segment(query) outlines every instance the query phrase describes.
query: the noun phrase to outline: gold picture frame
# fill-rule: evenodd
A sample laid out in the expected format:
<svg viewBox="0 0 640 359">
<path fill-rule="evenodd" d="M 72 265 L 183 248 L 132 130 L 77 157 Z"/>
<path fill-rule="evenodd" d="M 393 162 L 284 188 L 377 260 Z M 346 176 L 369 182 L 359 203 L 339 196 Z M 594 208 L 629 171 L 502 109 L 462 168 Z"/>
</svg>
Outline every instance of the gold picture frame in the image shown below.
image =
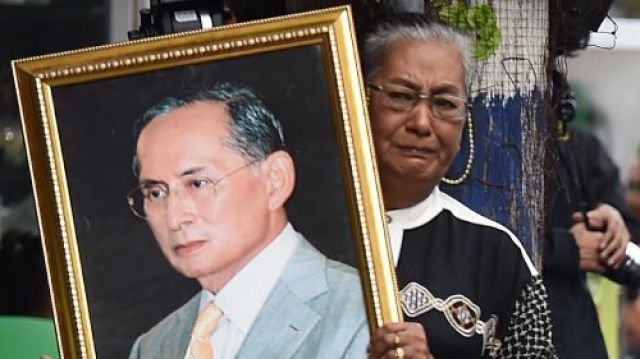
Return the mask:
<svg viewBox="0 0 640 359">
<path fill-rule="evenodd" d="M 156 265 L 162 258 L 147 227 L 128 213 L 124 196 L 134 179 L 129 170 L 134 138 L 129 131 L 134 120 L 146 107 L 180 87 L 205 87 L 215 81 L 238 81 L 257 89 L 281 119 L 299 171 L 298 188 L 288 208 L 295 226 L 297 220 L 305 221 L 303 233 L 318 231 L 318 237 L 353 237 L 354 243 L 315 241 L 330 256 L 359 266 L 371 329 L 388 322 L 401 321 L 382 204 L 350 11 L 347 6 L 291 16 L 61 53 L 13 61 L 13 69 L 18 94 L 50 284 L 60 352 L 66 358 L 122 357 L 123 348 L 132 334 L 121 336 L 121 332 L 146 330 L 157 314 L 148 314 L 142 324 L 123 323 L 123 319 L 140 316 L 140 312 L 166 299 L 183 300 L 181 280 L 166 263 Z M 152 289 L 154 285 L 165 285 L 162 296 Z M 350 245 L 352 254 L 342 253 Z"/>
</svg>

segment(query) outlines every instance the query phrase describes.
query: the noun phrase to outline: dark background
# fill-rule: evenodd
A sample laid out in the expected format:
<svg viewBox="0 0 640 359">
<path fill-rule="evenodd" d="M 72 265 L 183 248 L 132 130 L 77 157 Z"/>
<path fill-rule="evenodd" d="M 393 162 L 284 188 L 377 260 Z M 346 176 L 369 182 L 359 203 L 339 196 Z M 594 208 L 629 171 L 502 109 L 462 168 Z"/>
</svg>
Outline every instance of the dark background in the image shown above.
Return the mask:
<svg viewBox="0 0 640 359">
<path fill-rule="evenodd" d="M 32 197 L 32 189 L 22 141 L 20 119 L 10 64 L 10 60 L 108 43 L 109 23 L 109 0 L 51 0 L 43 4 L 34 4 L 33 1 L 18 5 L 0 4 L 0 137 L 0 207 L 5 215 L 10 215 L 11 221 L 5 216 L 0 223 L 0 297 L 0 316 L 26 316 L 53 319 L 45 266 Z M 5 358 L 12 352 L 12 348 L 0 348 L 0 357 Z M 36 348 L 43 344 L 36 339 L 30 338 Z M 5 133 L 12 133 L 12 140 L 6 140 Z M 57 352 L 49 352 L 54 359 L 58 357 Z M 55 343 L 55 333 L 51 332 L 51 338 Z M 22 151 L 13 152 L 17 145 Z"/>
<path fill-rule="evenodd" d="M 24 5 L 18 6 L 0 5 L 0 130 L 9 127 L 20 132 L 20 123 L 17 104 L 11 71 L 10 60 L 107 43 L 108 31 L 108 2 L 104 0 L 53 0 L 47 5 Z M 14 205 L 32 194 L 27 165 L 17 166 L 1 158 L 5 148 L 0 147 L 0 201 L 6 207 Z M 3 232 L 12 228 L 2 228 Z M 34 230 L 37 225 L 33 223 Z"/>
<path fill-rule="evenodd" d="M 341 148 L 336 139 L 336 129 L 323 57 L 319 44 L 285 50 L 99 81 L 53 88 L 53 97 L 62 149 L 97 355 L 101 358 L 117 358 L 126 357 L 134 339 L 195 294 L 200 289 L 196 282 L 187 280 L 175 273 L 162 256 L 146 223 L 129 213 L 125 195 L 137 182 L 131 171 L 131 160 L 135 146 L 131 125 L 146 109 L 161 99 L 181 91 L 200 90 L 218 81 L 231 81 L 249 85 L 260 93 L 282 123 L 288 148 L 296 163 L 298 177 L 296 190 L 287 208 L 293 226 L 330 257 L 355 265 L 355 259 L 349 212 L 346 201 L 344 176 L 341 167 Z"/>
</svg>

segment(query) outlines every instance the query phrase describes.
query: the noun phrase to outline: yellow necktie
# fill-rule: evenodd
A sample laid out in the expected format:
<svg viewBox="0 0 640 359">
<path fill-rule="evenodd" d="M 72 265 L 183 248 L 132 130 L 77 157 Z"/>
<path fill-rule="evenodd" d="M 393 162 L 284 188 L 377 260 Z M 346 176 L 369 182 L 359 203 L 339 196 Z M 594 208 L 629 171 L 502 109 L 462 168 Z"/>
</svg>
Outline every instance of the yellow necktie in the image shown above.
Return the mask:
<svg viewBox="0 0 640 359">
<path fill-rule="evenodd" d="M 194 325 L 185 359 L 212 359 L 214 355 L 210 337 L 215 330 L 222 316 L 220 309 L 216 306 L 214 302 L 209 302 L 199 314 Z"/>
</svg>

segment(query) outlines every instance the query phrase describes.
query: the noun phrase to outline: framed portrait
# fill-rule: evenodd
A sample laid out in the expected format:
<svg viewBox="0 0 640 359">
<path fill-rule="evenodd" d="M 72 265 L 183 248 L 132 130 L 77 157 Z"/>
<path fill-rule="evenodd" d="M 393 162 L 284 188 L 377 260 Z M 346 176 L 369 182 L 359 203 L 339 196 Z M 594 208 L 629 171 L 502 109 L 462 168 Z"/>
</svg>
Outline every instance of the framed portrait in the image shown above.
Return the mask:
<svg viewBox="0 0 640 359">
<path fill-rule="evenodd" d="M 344 7 L 280 18 L 18 60 L 13 65 L 28 152 L 41 233 L 44 242 L 60 351 L 66 358 L 125 358 L 135 338 L 194 295 L 200 286 L 176 273 L 163 257 L 146 222 L 130 213 L 125 195 L 138 183 L 131 166 L 135 150 L 133 124 L 149 107 L 164 98 L 228 82 L 241 84 L 255 90 L 282 123 L 287 149 L 294 159 L 297 174 L 295 191 L 286 208 L 291 224 L 327 256 L 359 268 L 371 328 L 400 319 L 392 263 L 385 234 L 386 230 L 351 19 L 350 10 Z"/>
</svg>

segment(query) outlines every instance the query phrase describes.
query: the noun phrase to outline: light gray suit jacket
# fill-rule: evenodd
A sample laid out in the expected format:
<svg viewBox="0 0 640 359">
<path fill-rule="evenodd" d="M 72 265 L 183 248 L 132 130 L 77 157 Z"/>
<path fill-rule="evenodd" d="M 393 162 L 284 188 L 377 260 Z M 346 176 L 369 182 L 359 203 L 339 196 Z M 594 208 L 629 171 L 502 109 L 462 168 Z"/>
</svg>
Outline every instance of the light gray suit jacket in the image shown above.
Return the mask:
<svg viewBox="0 0 640 359">
<path fill-rule="evenodd" d="M 330 260 L 314 248 L 307 240 L 303 238 L 287 264 L 246 337 L 236 358 L 240 359 L 259 358 L 325 358 L 329 359 L 344 358 L 365 358 L 369 335 L 360 283 L 356 270 L 341 263 Z M 147 359 L 180 359 L 184 357 L 199 307 L 199 294 L 137 339 L 130 353 L 130 359 L 142 358 Z"/>
</svg>

